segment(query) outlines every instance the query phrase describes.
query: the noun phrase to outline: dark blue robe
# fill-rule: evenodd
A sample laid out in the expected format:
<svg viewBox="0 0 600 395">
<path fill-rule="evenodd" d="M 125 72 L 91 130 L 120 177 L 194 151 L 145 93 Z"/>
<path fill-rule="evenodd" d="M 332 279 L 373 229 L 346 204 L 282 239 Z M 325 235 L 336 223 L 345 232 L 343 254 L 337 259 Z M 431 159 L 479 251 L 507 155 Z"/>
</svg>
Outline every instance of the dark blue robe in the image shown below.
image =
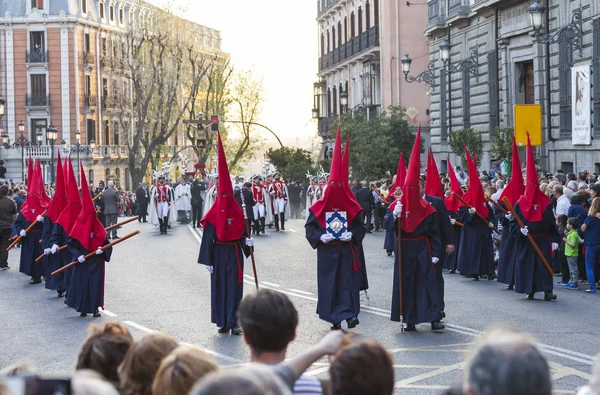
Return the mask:
<svg viewBox="0 0 600 395">
<path fill-rule="evenodd" d="M 457 216 L 457 220 L 463 224 L 460 241 L 458 257 L 458 269 L 461 275 L 469 277 L 474 276 L 494 274 L 494 255 L 492 234 L 492 230 L 480 219 L 476 213 L 472 217 L 467 207 L 460 207 Z M 493 223 L 493 214 L 491 208 L 487 219 Z"/>
<path fill-rule="evenodd" d="M 48 239 L 48 244 L 50 249 L 55 244 L 60 247 L 67 244 L 69 237 L 67 233 L 59 223 L 53 225 L 51 233 Z M 57 265 L 55 270 L 72 262 L 72 255 L 68 248 L 50 256 L 58 258 L 52 263 Z M 58 277 L 57 281 L 60 281 L 64 290 L 68 292 L 70 284 L 70 280 L 74 269 L 70 268 L 54 277 Z"/>
<path fill-rule="evenodd" d="M 220 328 L 232 329 L 238 326 L 237 321 L 237 311 L 243 295 L 243 283 L 244 257 L 250 256 L 250 248 L 245 245 L 246 233 L 240 240 L 232 241 L 220 241 L 217 237 L 215 227 L 208 222 L 203 230 L 202 240 L 198 259 L 198 263 L 214 267 L 211 276 L 211 322 L 215 324 Z"/>
<path fill-rule="evenodd" d="M 325 245 L 319 238 L 327 231 L 321 225 L 311 210 L 305 226 L 305 235 L 312 248 L 317 250 L 317 272 L 318 292 L 317 313 L 322 320 L 335 324 L 347 319 L 357 317 L 360 311 L 360 290 L 364 288 L 366 276 L 362 259 L 360 257 L 361 245 L 367 230 L 361 219 L 361 215 L 357 215 L 348 226 L 348 231 L 353 233 L 351 242 L 333 241 Z"/>
<path fill-rule="evenodd" d="M 458 259 L 459 251 L 461 236 L 461 227 L 457 225 L 453 225 L 454 232 L 456 239 L 455 249 L 452 253 L 447 255 L 444 262 L 444 269 L 451 270 L 456 270 L 458 266 Z M 450 217 L 456 220 L 458 214 L 448 211 Z"/>
<path fill-rule="evenodd" d="M 515 280 L 516 258 L 516 243 L 519 236 L 510 231 L 509 221 L 508 221 L 503 213 L 498 211 L 496 217 L 498 221 L 502 223 L 501 240 L 499 250 L 498 273 L 497 282 L 509 285 L 514 285 Z M 506 207 L 502 202 L 498 201 L 498 204 L 504 208 Z"/>
<path fill-rule="evenodd" d="M 515 292 L 520 293 L 551 292 L 553 289 L 553 278 L 539 257 L 534 248 L 526 236 L 522 235 L 519 225 L 513 217 L 509 224 L 510 230 L 516 237 L 516 251 Z M 515 212 L 528 228 L 530 234 L 550 265 L 552 255 L 551 244 L 553 241 L 557 243 L 561 240 L 556 223 L 552 208 L 552 205 L 548 205 L 543 213 L 542 220 L 537 222 L 529 222 L 524 217 L 518 203 L 514 207 Z"/>
<path fill-rule="evenodd" d="M 59 269 L 63 266 L 63 262 L 61 253 L 51 254 L 45 257 L 43 261 L 44 263 L 44 268 L 45 288 L 50 290 L 61 291 L 65 291 L 64 282 L 64 273 L 57 274 L 56 276 L 52 276 L 51 273 Z M 54 226 L 53 221 L 45 215 L 41 238 L 42 240 L 42 249 L 51 248 L 52 244 L 50 240 Z M 69 255 L 68 251 L 63 251 Z"/>
<path fill-rule="evenodd" d="M 105 262 L 109 262 L 112 252 L 112 247 L 106 250 L 100 255 L 95 255 L 84 262 L 78 264 L 73 267 L 72 276 L 66 298 L 66 304 L 80 313 L 94 314 L 99 308 L 104 306 L 104 298 Z M 92 251 L 86 250 L 74 237 L 67 240 L 68 249 L 70 252 L 72 261 L 76 261 L 80 255 L 86 255 Z M 109 244 L 106 240 L 103 245 Z"/>
<path fill-rule="evenodd" d="M 441 320 L 440 302 L 438 298 L 434 264 L 431 257 L 438 257 L 445 252 L 443 247 L 440 226 L 437 222 L 437 214 L 431 214 L 422 221 L 411 234 L 402 231 L 401 247 L 403 314 L 404 323 L 411 325 L 427 322 L 432 322 Z M 391 321 L 400 322 L 400 303 L 398 263 L 397 240 L 394 245 L 395 259 L 391 313 Z M 389 210 L 384 221 L 384 225 L 387 231 L 397 236 L 397 221 Z"/>
<path fill-rule="evenodd" d="M 42 243 L 40 243 L 43 225 L 42 223 L 37 222 L 35 226 L 21 240 L 22 245 L 21 250 L 19 271 L 35 279 L 40 279 L 44 274 L 44 268 L 46 257 L 41 262 L 35 262 L 35 259 L 43 253 Z M 21 230 L 25 230 L 31 225 L 21 213 L 19 213 L 15 222 L 15 227 L 17 236 Z"/>
</svg>

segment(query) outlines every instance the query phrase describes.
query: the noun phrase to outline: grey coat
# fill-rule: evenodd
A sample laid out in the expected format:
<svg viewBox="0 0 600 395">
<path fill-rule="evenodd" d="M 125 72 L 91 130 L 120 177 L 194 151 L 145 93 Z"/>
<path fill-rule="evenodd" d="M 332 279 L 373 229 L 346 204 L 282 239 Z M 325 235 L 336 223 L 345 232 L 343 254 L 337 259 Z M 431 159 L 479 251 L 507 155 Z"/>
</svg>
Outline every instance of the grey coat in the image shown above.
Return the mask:
<svg viewBox="0 0 600 395">
<path fill-rule="evenodd" d="M 107 188 L 101 193 L 103 194 L 101 198 L 104 203 L 104 214 L 118 214 L 118 204 L 120 200 L 118 193 L 115 189 L 111 188 Z"/>
</svg>

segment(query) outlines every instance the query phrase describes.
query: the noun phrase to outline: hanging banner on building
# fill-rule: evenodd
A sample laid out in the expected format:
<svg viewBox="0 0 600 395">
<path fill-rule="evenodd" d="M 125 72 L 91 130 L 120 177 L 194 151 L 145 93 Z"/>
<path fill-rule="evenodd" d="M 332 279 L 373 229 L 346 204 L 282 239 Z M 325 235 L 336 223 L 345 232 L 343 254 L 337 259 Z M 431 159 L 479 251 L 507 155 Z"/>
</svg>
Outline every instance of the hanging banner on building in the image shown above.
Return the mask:
<svg viewBox="0 0 600 395">
<path fill-rule="evenodd" d="M 526 146 L 528 136 L 530 139 L 532 146 L 538 146 L 542 144 L 542 114 L 541 105 L 537 104 L 518 104 L 514 106 L 515 128 L 515 137 L 517 145 L 522 146 Z"/>
<path fill-rule="evenodd" d="M 590 65 L 572 67 L 571 71 L 572 83 L 572 145 L 591 145 L 591 100 Z"/>
</svg>

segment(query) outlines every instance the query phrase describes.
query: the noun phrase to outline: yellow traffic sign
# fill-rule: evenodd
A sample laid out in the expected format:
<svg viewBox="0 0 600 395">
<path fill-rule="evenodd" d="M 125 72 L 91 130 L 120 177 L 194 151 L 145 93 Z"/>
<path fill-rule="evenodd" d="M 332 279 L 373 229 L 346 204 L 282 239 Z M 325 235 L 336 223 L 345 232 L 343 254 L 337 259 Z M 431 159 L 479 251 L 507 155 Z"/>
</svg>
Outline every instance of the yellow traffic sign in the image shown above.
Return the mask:
<svg viewBox="0 0 600 395">
<path fill-rule="evenodd" d="M 542 144 L 542 112 L 541 105 L 537 104 L 518 104 L 514 106 L 515 126 L 515 138 L 518 146 L 526 146 L 527 142 L 527 135 L 528 133 L 532 146 L 538 146 Z"/>
</svg>

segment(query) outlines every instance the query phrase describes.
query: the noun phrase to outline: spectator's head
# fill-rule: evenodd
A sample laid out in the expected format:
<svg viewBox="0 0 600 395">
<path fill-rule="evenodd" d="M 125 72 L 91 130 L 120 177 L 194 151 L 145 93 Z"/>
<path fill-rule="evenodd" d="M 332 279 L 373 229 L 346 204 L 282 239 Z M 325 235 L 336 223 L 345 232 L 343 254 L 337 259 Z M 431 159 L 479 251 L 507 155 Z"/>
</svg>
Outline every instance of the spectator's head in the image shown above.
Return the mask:
<svg viewBox="0 0 600 395">
<path fill-rule="evenodd" d="M 364 394 L 377 395 L 392 395 L 395 386 L 393 365 L 390 355 L 382 345 L 373 340 L 362 339 L 358 336 L 348 337 L 348 344 L 342 347 L 331 364 L 329 370 L 331 380 L 330 387 L 333 395 L 360 395 Z"/>
<path fill-rule="evenodd" d="M 567 180 L 565 175 L 562 173 L 558 173 L 555 175 L 555 179 L 559 182 L 562 184 L 560 185 L 565 185 Z"/>
<path fill-rule="evenodd" d="M 502 190 L 504 188 L 504 184 L 505 185 L 503 180 L 497 180 L 495 184 L 495 185 L 497 189 L 498 190 Z"/>
<path fill-rule="evenodd" d="M 119 383 L 118 368 L 133 343 L 133 339 L 127 328 L 117 323 L 109 323 L 102 327 L 94 325 L 90 326 L 90 335 L 82 345 L 79 352 L 76 365 L 76 370 L 86 369 L 95 371 L 101 375 L 107 380 L 113 383 Z"/>
<path fill-rule="evenodd" d="M 578 175 L 578 182 L 586 182 L 588 177 L 588 174 L 584 172 L 579 172 Z"/>
<path fill-rule="evenodd" d="M 563 187 L 560 185 L 555 185 L 552 190 L 554 197 L 558 199 L 559 198 L 563 195 Z"/>
<path fill-rule="evenodd" d="M 541 183 L 540 185 L 540 189 L 543 193 L 547 195 L 548 193 L 548 184 L 546 183 Z"/>
<path fill-rule="evenodd" d="M 108 188 L 114 188 L 114 183 L 111 179 L 111 181 L 108 181 Z"/>
<path fill-rule="evenodd" d="M 72 395 L 118 395 L 118 392 L 114 385 L 106 381 L 104 377 L 95 371 L 86 369 L 82 370 L 78 370 L 73 376 L 71 380 L 72 390 Z"/>
<path fill-rule="evenodd" d="M 291 301 L 285 294 L 266 289 L 262 289 L 257 292 L 246 295 L 239 306 L 238 313 L 238 321 L 243 331 L 244 338 L 251 350 L 253 360 L 263 361 L 267 359 L 276 363 L 283 361 L 289 343 L 295 339 L 298 320 L 298 313 Z"/>
<path fill-rule="evenodd" d="M 567 223 L 569 227 L 569 230 L 573 229 L 577 229 L 579 226 L 579 222 L 577 218 L 575 217 L 570 217 L 572 218 L 568 218 Z"/>
<path fill-rule="evenodd" d="M 209 374 L 195 385 L 189 393 L 191 395 L 262 395 L 266 394 L 271 395 L 291 395 L 292 393 L 288 386 L 276 373 L 273 368 L 266 365 L 258 364 L 252 364 L 238 369 L 220 370 Z"/>
<path fill-rule="evenodd" d="M 600 196 L 600 186 L 599 184 L 595 184 L 590 187 L 590 191 L 591 197 L 595 198 L 596 197 Z"/>
<path fill-rule="evenodd" d="M 586 199 L 585 199 L 583 195 L 578 192 L 571 198 L 571 205 L 575 205 L 573 206 L 580 205 L 584 205 Z"/>
<path fill-rule="evenodd" d="M 566 215 L 562 214 L 558 216 L 557 217 L 556 222 L 558 227 L 566 227 L 568 219 L 568 218 Z"/>
<path fill-rule="evenodd" d="M 575 174 L 573 173 L 568 173 L 567 176 L 567 180 L 570 181 L 575 181 L 577 179 Z"/>
<path fill-rule="evenodd" d="M 567 188 L 568 188 L 574 192 L 578 192 L 576 191 L 580 188 L 578 188 L 578 183 L 576 181 L 572 180 L 567 183 Z"/>
<path fill-rule="evenodd" d="M 598 213 L 600 212 L 600 197 L 595 197 L 592 201 L 588 214 L 589 216 L 593 217 Z"/>
<path fill-rule="evenodd" d="M 248 190 L 252 188 L 252 184 L 249 182 L 245 182 L 243 185 L 244 188 L 248 189 Z"/>
<path fill-rule="evenodd" d="M 158 332 L 146 335 L 132 345 L 119 368 L 119 374 L 121 385 L 121 393 L 125 395 L 150 395 L 151 391 L 152 383 L 162 360 L 173 350 L 178 347 L 178 343 L 174 339 L 163 333 Z"/>
<path fill-rule="evenodd" d="M 368 182 L 365 180 L 364 180 L 360 182 L 362 188 L 367 188 L 368 186 Z"/>
<path fill-rule="evenodd" d="M 1 186 L 0 187 L 0 196 L 7 196 L 9 192 L 9 187 L 7 185 L 3 185 Z"/>
<path fill-rule="evenodd" d="M 195 383 L 209 373 L 218 369 L 218 365 L 211 356 L 199 348 L 191 346 L 180 346 L 169 354 L 161 363 L 158 371 L 152 385 L 152 395 L 175 395 L 188 394 Z"/>
<path fill-rule="evenodd" d="M 465 394 L 474 395 L 502 395 L 506 394 L 521 395 L 531 394 L 546 395 L 552 395 L 552 384 L 549 366 L 533 338 L 518 331 L 506 328 L 499 328 L 488 331 L 475 345 L 464 372 L 463 381 L 463 390 Z"/>
<path fill-rule="evenodd" d="M 105 185 L 104 181 L 102 180 L 101 179 L 98 183 L 98 188 L 103 189 L 104 189 Z"/>
</svg>

